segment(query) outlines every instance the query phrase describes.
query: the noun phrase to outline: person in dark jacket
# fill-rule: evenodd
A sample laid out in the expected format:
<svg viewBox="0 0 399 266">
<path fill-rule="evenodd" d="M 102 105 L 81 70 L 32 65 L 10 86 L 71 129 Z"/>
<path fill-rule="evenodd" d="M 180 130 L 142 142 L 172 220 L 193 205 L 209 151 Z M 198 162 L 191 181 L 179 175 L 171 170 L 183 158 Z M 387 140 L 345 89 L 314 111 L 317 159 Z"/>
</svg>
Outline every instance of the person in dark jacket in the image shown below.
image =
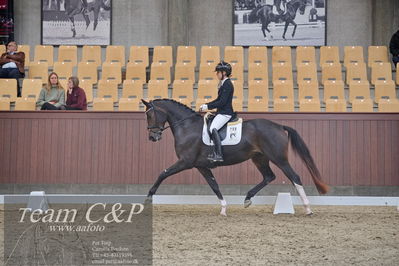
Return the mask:
<svg viewBox="0 0 399 266">
<path fill-rule="evenodd" d="M 399 61 L 399 29 L 392 37 L 390 43 L 390 52 L 392 55 L 392 60 L 396 68 Z"/>
<path fill-rule="evenodd" d="M 66 103 L 65 107 L 62 109 L 71 110 L 87 110 L 87 102 L 85 93 L 83 89 L 79 87 L 79 79 L 76 77 L 70 77 L 68 80 L 67 100 Z"/>
<path fill-rule="evenodd" d="M 234 88 L 230 78 L 232 70 L 231 65 L 227 63 L 222 61 L 217 65 L 215 70 L 217 77 L 220 81 L 220 84 L 218 90 L 218 96 L 215 100 L 210 102 L 206 104 L 201 105 L 200 110 L 205 111 L 209 109 L 217 109 L 216 115 L 211 124 L 210 129 L 211 134 L 211 138 L 214 143 L 214 149 L 213 153 L 208 156 L 208 159 L 212 161 L 223 161 L 223 157 L 220 136 L 218 130 L 222 128 L 231 118 L 234 114 L 232 103 L 234 91 Z"/>
</svg>

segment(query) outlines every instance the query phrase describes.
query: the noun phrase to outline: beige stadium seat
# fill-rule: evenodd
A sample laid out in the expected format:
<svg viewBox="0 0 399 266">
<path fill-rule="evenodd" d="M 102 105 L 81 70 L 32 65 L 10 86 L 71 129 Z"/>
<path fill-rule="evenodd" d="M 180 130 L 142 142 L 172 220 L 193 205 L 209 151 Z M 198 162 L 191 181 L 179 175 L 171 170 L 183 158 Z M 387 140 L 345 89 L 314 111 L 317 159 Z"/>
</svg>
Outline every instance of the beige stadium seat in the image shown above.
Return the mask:
<svg viewBox="0 0 399 266">
<path fill-rule="evenodd" d="M 248 108 L 251 102 L 258 102 L 262 101 L 267 103 L 269 99 L 268 84 L 266 81 L 262 80 L 250 80 L 248 83 Z"/>
<path fill-rule="evenodd" d="M 243 87 L 243 81 L 241 80 L 232 80 L 232 81 L 234 88 L 234 93 L 232 103 L 233 109 L 236 111 L 242 111 L 243 109 L 244 94 Z"/>
<path fill-rule="evenodd" d="M 20 97 L 16 99 L 15 106 L 15 111 L 35 111 L 36 109 L 36 100 L 37 99 L 33 98 Z"/>
<path fill-rule="evenodd" d="M 300 82 L 306 81 L 310 81 L 318 83 L 317 74 L 317 68 L 316 64 L 312 63 L 302 63 L 298 65 L 297 66 L 297 81 L 298 85 Z"/>
<path fill-rule="evenodd" d="M 379 103 L 378 102 L 383 98 L 388 99 L 397 99 L 396 94 L 395 83 L 391 80 L 388 81 L 384 80 L 377 80 L 375 84 L 375 102 Z"/>
<path fill-rule="evenodd" d="M 347 66 L 347 72 L 346 81 L 348 85 L 349 85 L 351 81 L 360 81 L 358 80 L 364 81 L 368 81 L 367 74 L 367 68 L 365 63 L 363 62 L 359 63 L 352 63 Z"/>
<path fill-rule="evenodd" d="M 171 71 L 170 67 L 168 63 L 163 63 L 153 62 L 151 65 L 151 72 L 150 74 L 151 80 L 165 80 L 169 85 L 171 82 Z"/>
<path fill-rule="evenodd" d="M 42 80 L 38 79 L 24 79 L 22 85 L 22 97 L 28 98 L 32 98 L 37 99 L 43 86 L 42 84 Z"/>
<path fill-rule="evenodd" d="M 143 82 L 139 80 L 125 80 L 123 84 L 122 96 L 119 100 L 119 111 L 139 111 L 140 109 L 140 103 L 142 98 L 144 98 L 143 95 Z"/>
<path fill-rule="evenodd" d="M 93 103 L 93 111 L 114 111 L 114 104 L 112 99 L 110 98 L 94 98 Z"/>
<path fill-rule="evenodd" d="M 203 64 L 201 63 L 199 71 L 199 80 L 215 80 L 217 79 L 215 71 L 216 64 L 212 63 L 205 63 Z"/>
<path fill-rule="evenodd" d="M 149 51 L 148 46 L 131 46 L 130 48 L 129 63 L 144 64 L 146 68 L 147 67 L 149 66 Z"/>
<path fill-rule="evenodd" d="M 332 63 L 336 64 L 340 64 L 340 61 L 339 50 L 338 46 L 323 46 L 321 47 L 320 48 L 320 65 L 328 64 L 332 64 Z"/>
<path fill-rule="evenodd" d="M 28 67 L 30 64 L 30 45 L 18 45 L 18 51 L 26 53 L 25 54 L 25 67 Z"/>
<path fill-rule="evenodd" d="M 265 64 L 267 67 L 268 63 L 268 58 L 267 51 L 267 47 L 263 46 L 250 46 L 248 50 L 248 64 L 254 63 Z"/>
<path fill-rule="evenodd" d="M 170 68 L 173 64 L 172 46 L 156 46 L 154 47 L 153 58 L 153 63 L 158 63 L 166 65 Z"/>
<path fill-rule="evenodd" d="M 276 81 L 280 81 L 283 80 L 290 81 L 292 84 L 293 79 L 292 68 L 291 64 L 279 63 L 275 64 L 273 64 L 273 85 Z"/>
<path fill-rule="evenodd" d="M 87 62 L 92 63 L 96 65 L 96 67 L 100 67 L 102 63 L 101 48 L 100 46 L 94 46 L 85 45 L 82 49 L 82 57 L 81 62 Z"/>
<path fill-rule="evenodd" d="M 282 97 L 274 99 L 274 106 L 273 111 L 276 112 L 294 112 L 294 100 L 282 96 Z"/>
<path fill-rule="evenodd" d="M 193 67 L 197 66 L 196 65 L 196 47 L 194 46 L 178 46 L 177 50 L 177 54 L 176 65 L 178 64 L 182 64 L 189 65 Z"/>
<path fill-rule="evenodd" d="M 373 101 L 370 99 L 354 99 L 352 102 L 352 112 L 373 112 Z"/>
<path fill-rule="evenodd" d="M 248 100 L 248 104 L 247 111 L 250 112 L 268 112 L 268 101 L 260 96 L 256 96 L 255 98 L 251 99 Z"/>
<path fill-rule="evenodd" d="M 231 63 L 232 71 L 232 73 L 230 79 L 234 81 L 234 80 L 242 82 L 244 82 L 244 73 L 243 64 L 239 63 Z M 214 75 L 216 75 L 215 72 Z"/>
<path fill-rule="evenodd" d="M 389 61 L 388 55 L 388 51 L 386 46 L 369 46 L 368 49 L 368 66 L 371 67 L 375 63 L 388 63 Z"/>
<path fill-rule="evenodd" d="M 331 98 L 345 100 L 344 84 L 342 80 L 338 81 L 332 80 L 327 80 L 324 84 L 324 100 L 326 103 L 328 99 L 333 99 Z"/>
<path fill-rule="evenodd" d="M 315 48 L 314 46 L 298 46 L 296 49 L 296 63 L 297 67 L 301 64 L 312 64 L 316 65 Z"/>
<path fill-rule="evenodd" d="M 17 83 L 16 79 L 2 79 L 4 78 L 0 79 L 0 98 L 8 99 L 11 102 L 15 102 L 15 101 L 17 97 Z"/>
<path fill-rule="evenodd" d="M 291 47 L 287 46 L 273 46 L 272 51 L 272 64 L 282 63 L 291 65 L 292 67 L 291 51 Z"/>
<path fill-rule="evenodd" d="M 195 71 L 194 66 L 193 64 L 183 63 L 176 63 L 175 68 L 175 80 L 191 80 L 194 84 L 195 80 Z"/>
<path fill-rule="evenodd" d="M 126 80 L 137 80 L 143 82 L 141 83 L 146 83 L 146 67 L 145 63 L 143 63 L 129 62 L 126 67 Z"/>
<path fill-rule="evenodd" d="M 168 84 L 166 80 L 150 80 L 148 84 L 147 97 L 147 99 L 151 100 L 156 99 L 169 98 L 168 93 Z"/>
<path fill-rule="evenodd" d="M 248 68 L 248 81 L 255 80 L 263 80 L 267 82 L 268 82 L 268 67 L 267 63 L 249 63 Z"/>
<path fill-rule="evenodd" d="M 299 99 L 299 111 L 302 112 L 318 112 L 322 111 L 320 109 L 321 107 L 319 99 L 309 98 Z"/>
<path fill-rule="evenodd" d="M 123 98 L 135 98 L 139 99 L 139 100 L 143 98 L 143 82 L 139 80 L 126 80 L 123 82 L 122 97 Z"/>
<path fill-rule="evenodd" d="M 388 62 L 384 62 L 386 63 L 373 63 L 371 69 L 371 82 L 373 85 L 378 81 L 391 81 L 392 79 L 392 67 L 390 63 Z"/>
<path fill-rule="evenodd" d="M 215 80 L 199 80 L 198 85 L 197 97 L 196 102 L 196 109 L 197 109 L 203 104 L 205 104 L 215 99 L 216 99 L 218 91 L 217 87 L 219 83 Z"/>
<path fill-rule="evenodd" d="M 98 80 L 98 74 L 97 67 L 96 63 L 86 62 L 79 62 L 78 65 L 78 78 L 81 80 L 89 80 L 94 84 L 96 84 Z"/>
<path fill-rule="evenodd" d="M 298 83 L 298 96 L 299 100 L 304 99 L 311 97 L 314 99 L 319 101 L 319 92 L 318 83 L 314 81 L 302 81 Z"/>
<path fill-rule="evenodd" d="M 53 71 L 58 74 L 59 80 L 66 80 L 73 75 L 73 68 L 70 62 L 55 62 L 54 65 Z"/>
<path fill-rule="evenodd" d="M 322 65 L 322 82 L 324 85 L 326 81 L 342 81 L 342 68 L 340 63 L 326 63 Z"/>
<path fill-rule="evenodd" d="M 121 64 L 118 62 L 104 62 L 102 66 L 102 75 L 101 80 L 113 80 L 117 82 L 118 84 L 122 83 L 122 73 Z"/>
<path fill-rule="evenodd" d="M 219 63 L 220 61 L 220 50 L 219 46 L 202 46 L 201 49 L 201 59 L 200 61 L 201 65 L 204 64 L 210 64 L 215 65 Z"/>
<path fill-rule="evenodd" d="M 347 112 L 346 105 L 346 101 L 343 99 L 327 99 L 326 102 L 326 112 Z"/>
<path fill-rule="evenodd" d="M 48 80 L 48 63 L 46 62 L 33 62 L 30 64 L 29 71 L 29 79 L 41 79 L 41 81 L 45 84 L 47 84 Z"/>
<path fill-rule="evenodd" d="M 114 80 L 100 80 L 98 83 L 97 94 L 97 98 L 108 98 L 113 100 L 113 102 L 118 102 L 118 83 Z"/>
<path fill-rule="evenodd" d="M 81 79 L 79 82 L 79 87 L 81 87 L 85 92 L 87 102 L 93 102 L 93 82 L 90 80 L 85 79 Z M 66 90 L 67 87 L 65 85 L 64 89 Z"/>
<path fill-rule="evenodd" d="M 292 81 L 282 80 L 278 80 L 274 82 L 273 91 L 273 100 L 286 98 L 294 100 L 294 91 Z"/>
<path fill-rule="evenodd" d="M 173 83 L 172 98 L 177 101 L 190 107 L 190 109 L 194 100 L 193 87 L 193 82 L 190 80 L 175 80 Z"/>
<path fill-rule="evenodd" d="M 74 68 L 77 64 L 77 46 L 68 46 L 61 45 L 58 49 L 58 62 L 67 62 L 71 64 Z"/>
<path fill-rule="evenodd" d="M 7 97 L 1 97 L 0 95 L 0 111 L 10 111 L 10 99 Z"/>
<path fill-rule="evenodd" d="M 244 64 L 244 60 L 243 47 L 241 46 L 226 46 L 224 50 L 224 61 L 229 63 L 232 64 L 238 64 L 242 65 Z"/>
<path fill-rule="evenodd" d="M 53 46 L 43 45 L 36 45 L 35 47 L 34 62 L 48 63 L 48 66 L 53 66 L 54 58 L 54 50 Z"/>
<path fill-rule="evenodd" d="M 349 64 L 358 63 L 364 63 L 363 48 L 362 46 L 345 46 L 344 49 L 344 66 L 347 67 L 348 67 Z"/>
<path fill-rule="evenodd" d="M 370 99 L 370 85 L 368 81 L 360 80 L 358 81 L 354 81 L 350 82 L 349 87 L 349 101 L 352 102 L 353 102 L 353 100 L 360 98 L 366 99 Z"/>
<path fill-rule="evenodd" d="M 395 99 L 381 99 L 378 103 L 378 111 L 381 112 L 392 112 L 399 113 L 399 100 Z"/>
<path fill-rule="evenodd" d="M 106 57 L 105 62 L 110 63 L 120 63 L 121 67 L 125 66 L 125 46 L 112 45 L 108 45 L 106 48 Z"/>
<path fill-rule="evenodd" d="M 140 111 L 140 107 L 141 99 L 135 98 L 121 98 L 119 99 L 118 110 L 121 111 Z"/>
</svg>

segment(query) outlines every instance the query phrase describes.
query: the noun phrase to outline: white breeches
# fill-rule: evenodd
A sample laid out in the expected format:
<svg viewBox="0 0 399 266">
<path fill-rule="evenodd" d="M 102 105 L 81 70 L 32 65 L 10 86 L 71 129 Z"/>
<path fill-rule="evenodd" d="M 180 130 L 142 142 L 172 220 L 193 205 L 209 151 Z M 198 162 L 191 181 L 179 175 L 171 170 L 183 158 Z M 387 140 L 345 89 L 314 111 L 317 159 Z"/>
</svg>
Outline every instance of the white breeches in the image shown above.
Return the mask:
<svg viewBox="0 0 399 266">
<path fill-rule="evenodd" d="M 230 115 L 218 114 L 217 114 L 215 118 L 214 118 L 210 127 L 210 131 L 212 134 L 213 129 L 219 130 L 220 129 L 229 121 L 231 117 Z"/>
</svg>

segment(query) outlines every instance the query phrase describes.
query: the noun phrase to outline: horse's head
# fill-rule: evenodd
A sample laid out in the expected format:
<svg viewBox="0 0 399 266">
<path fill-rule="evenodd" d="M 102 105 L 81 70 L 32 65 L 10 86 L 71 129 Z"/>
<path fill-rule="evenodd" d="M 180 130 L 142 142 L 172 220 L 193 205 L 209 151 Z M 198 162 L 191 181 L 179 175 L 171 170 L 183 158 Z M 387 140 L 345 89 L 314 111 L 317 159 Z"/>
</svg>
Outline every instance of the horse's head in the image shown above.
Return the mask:
<svg viewBox="0 0 399 266">
<path fill-rule="evenodd" d="M 300 2 L 299 11 L 300 15 L 304 15 L 306 7 L 306 0 L 300 0 Z"/>
<path fill-rule="evenodd" d="M 153 141 L 154 142 L 161 140 L 162 136 L 162 132 L 166 129 L 164 126 L 167 120 L 167 115 L 166 111 L 161 108 L 162 107 L 156 106 L 153 102 L 153 101 L 148 102 L 142 99 L 142 101 L 146 108 L 145 112 L 147 117 L 147 127 L 149 134 L 149 140 Z"/>
</svg>

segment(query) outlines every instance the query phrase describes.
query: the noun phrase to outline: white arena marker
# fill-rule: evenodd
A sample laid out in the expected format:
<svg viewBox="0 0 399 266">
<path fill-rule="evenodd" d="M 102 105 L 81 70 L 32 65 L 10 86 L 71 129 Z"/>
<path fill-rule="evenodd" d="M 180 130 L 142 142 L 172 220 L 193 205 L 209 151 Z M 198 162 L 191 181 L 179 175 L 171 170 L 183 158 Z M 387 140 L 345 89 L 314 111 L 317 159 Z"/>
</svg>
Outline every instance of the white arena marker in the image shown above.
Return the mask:
<svg viewBox="0 0 399 266">
<path fill-rule="evenodd" d="M 29 211 L 34 211 L 39 209 L 43 211 L 43 212 L 47 210 L 48 208 L 48 204 L 46 196 L 44 191 L 32 191 L 30 194 L 27 208 L 31 210 Z"/>
<path fill-rule="evenodd" d="M 278 193 L 276 200 L 273 214 L 282 214 L 280 213 L 287 214 L 293 214 L 295 213 L 292 200 L 290 193 Z"/>
</svg>

